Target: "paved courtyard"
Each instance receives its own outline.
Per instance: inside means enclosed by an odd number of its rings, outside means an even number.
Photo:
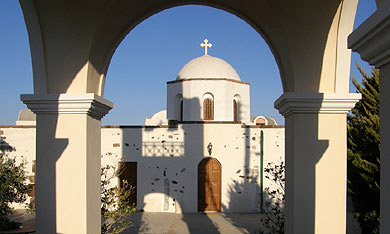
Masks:
[[[247,233],[254,234],[259,233],[262,228],[260,221],[262,214],[230,214],[218,213],[196,214],[155,213],[138,212],[131,215],[130,220],[132,225],[122,233],[124,234],[220,234],[236,234]],[[22,210],[17,210],[12,217],[12,220],[24,223],[26,231],[30,231],[35,229],[35,217],[31,214],[27,214]],[[348,211],[347,218],[347,234],[360,234],[360,229],[352,214]],[[15,232],[0,232],[1,233],[17,233]]]
[[[147,234],[212,234],[225,233],[230,234],[253,233],[258,233],[261,228],[260,221],[261,214],[227,214],[219,213],[197,214],[185,214],[163,213],[134,213],[131,218],[133,222],[133,226],[125,231],[124,234],[134,234],[138,233]]]

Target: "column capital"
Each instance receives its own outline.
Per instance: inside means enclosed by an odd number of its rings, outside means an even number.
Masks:
[[[353,108],[357,102],[361,99],[361,93],[348,93],[344,94],[340,93],[304,93],[286,92],[277,99],[274,104],[274,107],[279,110],[279,113],[286,117],[291,114],[345,114]]]
[[[109,110],[113,108],[113,103],[93,93],[87,93],[85,94],[22,94],[20,97],[21,101],[33,112],[37,114],[86,114],[97,119],[101,119]]]
[[[349,35],[348,40],[348,47],[355,52],[359,53],[362,59],[366,61],[371,65],[373,65],[378,69],[387,64],[390,64],[390,1],[383,2],[383,6],[380,8],[364,22]]]

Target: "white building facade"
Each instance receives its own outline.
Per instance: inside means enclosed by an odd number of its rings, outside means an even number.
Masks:
[[[264,177],[264,166],[271,162],[279,165],[284,159],[284,126],[277,126],[273,119],[261,116],[250,117],[250,84],[242,81],[235,70],[224,60],[207,55],[192,60],[181,69],[176,80],[167,82],[167,110],[158,112],[150,118],[146,118],[144,126],[103,126],[101,130],[101,141],[102,167],[108,165],[121,166],[124,171],[120,179],[125,179],[135,188],[131,199],[138,209],[147,212],[178,212],[193,213],[209,211],[234,212],[262,212],[270,201],[264,191],[266,187],[272,186],[273,182]],[[31,126],[36,117],[28,110],[23,110],[19,115],[18,126],[0,126],[2,144],[9,144],[13,149],[9,154],[16,157],[24,156],[28,163],[29,182],[34,187],[35,165],[35,126]],[[113,184],[119,185],[116,178]]]

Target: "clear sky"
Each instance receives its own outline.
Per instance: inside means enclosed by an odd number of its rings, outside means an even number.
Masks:
[[[143,124],[146,116],[151,116],[155,113],[166,108],[166,81],[174,80],[182,67],[193,58],[200,56],[204,53],[199,45],[206,37],[213,45],[208,54],[224,59],[232,65],[243,81],[251,82],[251,115],[261,115],[274,117],[278,123],[284,124],[283,118],[273,107],[273,102],[283,93],[278,69],[272,54],[261,36],[244,21],[237,17],[224,11],[208,7],[191,5],[171,8],[154,15],[144,21],[131,31],[122,42],[113,57],[108,71],[104,97],[115,103],[114,109],[101,121],[105,125],[118,125]],[[21,108],[26,108],[19,99],[20,94],[33,93],[32,71],[28,37],[19,3],[15,0],[1,0],[0,7],[0,97],[1,102],[0,117],[0,125],[13,125]],[[355,27],[363,22],[376,9],[374,0],[360,0],[355,21]],[[370,69],[368,65],[360,60],[359,55],[353,52],[351,64],[351,75],[360,78],[354,64],[362,64],[366,71]],[[138,104],[138,108],[134,109],[134,103]],[[352,84],[350,90],[354,92]]]

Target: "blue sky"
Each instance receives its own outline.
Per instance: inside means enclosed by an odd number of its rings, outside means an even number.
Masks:
[[[206,37],[214,45],[209,51],[210,55],[224,59],[235,68],[242,80],[251,83],[251,115],[262,115],[274,117],[280,123],[284,123],[283,119],[273,107],[273,103],[282,93],[282,88],[278,68],[268,47],[262,38],[245,22],[232,14],[209,7],[192,5],[172,8],[159,13],[145,20],[130,32],[120,45],[113,57],[107,75],[106,87],[104,96],[116,105],[102,121],[104,125],[118,125],[143,124],[145,117],[150,116],[159,111],[166,108],[166,81],[174,80],[177,74],[184,65],[193,58],[203,55],[203,50],[199,45]],[[32,71],[30,53],[27,34],[22,13],[18,1],[14,0],[2,0],[0,4],[0,98],[2,107],[0,113],[0,125],[7,125],[14,124],[20,109],[25,107],[18,98],[20,94],[33,93]],[[360,24],[375,11],[375,0],[361,0],[359,4],[355,23],[355,27]],[[366,63],[361,61],[358,54],[352,53],[351,75],[360,78],[354,64],[361,63],[368,72],[370,68]],[[134,103],[138,103],[138,108],[134,109]],[[353,86],[350,91],[354,92]]]

